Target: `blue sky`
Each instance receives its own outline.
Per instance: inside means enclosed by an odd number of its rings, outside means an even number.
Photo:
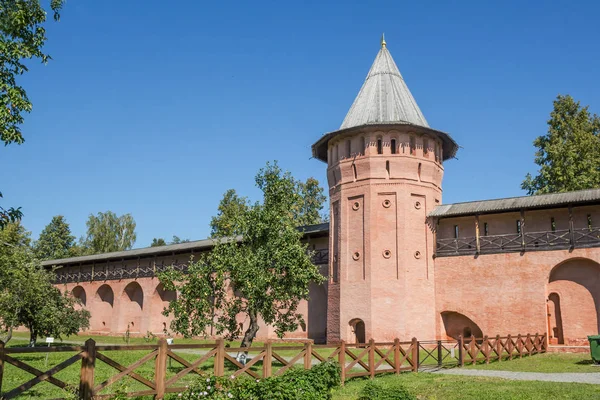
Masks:
[[[230,187],[256,200],[253,176],[267,161],[276,159],[299,179],[313,176],[325,183],[325,164],[310,158],[310,145],[324,133],[337,129],[354,99],[379,48],[380,33],[385,32],[388,47],[431,127],[450,133],[461,146],[457,159],[445,163],[443,203],[522,195],[520,184],[526,172],[534,171],[532,140],[546,131],[546,123],[556,94],[570,94],[600,114],[599,53],[598,48],[600,3],[557,1],[422,1],[356,1],[252,2],[69,0],[59,23],[49,23],[47,51],[55,58],[46,66],[36,64],[22,80],[35,107],[23,128],[26,143],[0,148],[2,206],[21,205],[25,215],[23,223],[35,239],[54,214],[65,215],[76,237],[84,234],[87,215],[103,210],[132,214],[137,222],[137,248],[149,245],[153,237],[202,239],[209,234],[209,222],[223,193]]]

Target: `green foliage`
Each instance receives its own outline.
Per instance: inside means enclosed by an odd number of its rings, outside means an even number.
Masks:
[[[108,211],[104,213],[100,212],[95,216],[90,214],[87,223],[87,234],[82,244],[87,254],[96,254],[127,250],[131,249],[136,239],[136,234],[135,232],[136,224],[131,214],[125,214],[118,217],[114,212]]]
[[[221,378],[212,377],[201,378],[187,389],[181,396],[172,397],[185,400],[200,399],[219,399],[260,400],[264,399],[279,400],[326,400],[332,398],[332,390],[340,384],[340,369],[338,364],[334,362],[326,362],[313,366],[310,370],[298,369],[293,369],[280,376],[257,380],[246,378],[231,379],[227,377]]]
[[[392,387],[383,385],[376,381],[369,381],[364,387],[360,393],[360,397],[359,400],[416,400],[417,398],[401,385],[396,385]]]
[[[210,225],[211,227],[211,237],[233,237],[242,233],[237,231],[240,225],[238,219],[247,213],[249,206],[245,197],[239,197],[234,189],[228,189],[225,193],[218,207],[218,211],[216,216],[212,217]]]
[[[296,214],[296,221],[299,226],[317,224],[325,221],[321,215],[321,213],[326,197],[323,189],[319,184],[318,180],[311,177],[306,180],[306,182],[297,182],[299,194],[301,198]]]
[[[554,102],[554,106],[548,125],[548,133],[535,139],[534,144],[537,149],[535,156],[535,162],[540,168],[536,176],[527,175],[521,186],[529,194],[541,194],[562,192],[600,187],[600,118],[595,114],[590,114],[587,106],[583,107],[570,96],[559,95]]]
[[[302,203],[302,194],[296,182],[288,172],[283,172],[276,163],[268,164],[256,177],[256,185],[263,193],[263,202],[236,207],[236,213],[225,213],[221,207],[213,225],[213,233],[217,243],[210,253],[204,254],[195,262],[191,262],[187,274],[171,269],[159,276],[166,289],[177,291],[178,296],[165,311],[165,315],[173,314],[172,330],[186,336],[204,336],[211,328],[231,339],[239,336],[242,331],[236,317],[245,316],[249,322],[242,342],[242,346],[249,346],[258,331],[258,317],[275,328],[277,335],[296,330],[304,321],[297,309],[300,300],[308,299],[310,283],[324,281],[316,266],[312,264],[307,245],[302,242],[302,233],[296,229],[297,222],[296,217]],[[234,192],[229,192],[223,200],[228,204],[241,204]],[[231,234],[239,235],[244,238],[239,242],[231,239]]]
[[[190,240],[188,239],[182,239],[177,236],[174,235],[170,244],[177,244],[190,242]]]
[[[51,221],[40,234],[38,241],[34,245],[34,253],[37,258],[41,260],[53,260],[76,256],[75,237],[71,233],[70,227],[63,216],[59,215],[53,217]]]
[[[151,247],[155,247],[164,246],[167,244],[165,240],[162,238],[153,238],[152,242],[150,246]]]
[[[5,228],[8,224],[17,222],[21,219],[23,215],[20,207],[18,208],[11,207],[6,209],[0,206],[0,230]],[[0,198],[4,197],[0,191]]]
[[[67,292],[63,293],[51,283],[54,277],[54,273],[39,266],[29,247],[29,234],[19,224],[13,224],[0,231],[0,289],[0,329],[7,330],[21,326],[29,328],[32,345],[38,337],[49,336],[59,337],[77,333],[80,329],[89,327],[89,312],[81,309],[77,306],[77,300]]]

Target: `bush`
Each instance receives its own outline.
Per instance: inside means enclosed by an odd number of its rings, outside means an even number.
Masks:
[[[407,389],[400,385],[395,385],[392,387],[387,387],[373,381],[371,381],[361,390],[359,400],[416,400],[416,397],[407,390]]]
[[[257,380],[248,378],[212,377],[201,378],[193,384],[184,392],[176,397],[181,400],[204,399],[218,399],[257,400],[267,399],[276,400],[327,400],[332,398],[332,389],[338,386],[340,381],[340,369],[337,363],[330,361],[313,366],[310,370],[298,369],[292,369],[280,376]]]

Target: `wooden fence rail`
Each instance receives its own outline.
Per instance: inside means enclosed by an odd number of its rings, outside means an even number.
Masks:
[[[221,338],[210,344],[176,344],[168,345],[165,339],[160,339],[156,345],[108,346],[97,345],[94,340],[88,339],[83,346],[71,346],[28,348],[8,348],[0,340],[0,399],[7,400],[14,398],[42,382],[47,382],[60,388],[76,391],[81,400],[111,398],[109,387],[125,378],[135,381],[140,389],[126,393],[130,397],[151,395],[156,399],[163,399],[166,393],[176,393],[185,391],[184,377],[193,374],[201,376],[210,372],[216,376],[230,376],[234,378],[245,375],[257,379],[280,375],[296,365],[309,370],[313,365],[334,359],[340,363],[342,384],[349,379],[362,376],[374,377],[379,374],[390,373],[398,374],[405,371],[417,372],[421,369],[451,365],[462,366],[466,363],[471,363],[510,360],[545,352],[547,348],[547,336],[538,334],[532,335],[523,335],[500,337],[466,338],[460,337],[456,340],[419,341],[415,338],[405,343],[397,339],[392,342],[377,343],[372,340],[366,343],[350,344],[344,342],[319,346],[308,342],[301,346],[268,342],[261,346],[246,348],[229,348]],[[18,355],[32,353],[76,353],[44,372],[18,359]],[[31,374],[34,378],[3,393],[2,384],[9,364],[16,368]],[[78,387],[54,377],[58,372],[74,364],[81,360]],[[131,351],[148,352],[129,365],[122,365],[110,353]],[[107,364],[115,372],[101,382],[96,381],[99,363]],[[146,363],[153,363],[153,373],[151,377],[145,377],[137,370]],[[246,363],[239,362],[233,353],[253,355]],[[181,367],[174,370],[167,368],[173,361]],[[184,357],[174,351],[183,351]]]

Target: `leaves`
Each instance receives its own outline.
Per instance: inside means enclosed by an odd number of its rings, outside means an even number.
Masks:
[[[554,102],[554,106],[548,125],[548,133],[535,139],[534,146],[538,148],[535,155],[535,162],[540,168],[536,177],[528,173],[521,186],[529,194],[539,194],[563,192],[600,187],[600,118],[595,114],[591,115],[587,107],[583,107],[570,96],[559,95]]]
[[[34,252],[36,257],[41,260],[54,260],[74,256],[75,237],[71,233],[70,227],[63,216],[59,215],[53,217],[51,221],[40,234],[39,238],[34,245]]]
[[[173,313],[174,318],[171,328],[178,333],[188,336],[199,336],[211,333],[232,338],[239,336],[242,330],[241,317],[246,323],[243,345],[249,345],[257,334],[259,318],[267,324],[272,325],[279,336],[296,329],[303,322],[301,314],[297,312],[300,301],[308,299],[309,286],[312,282],[321,283],[324,279],[312,262],[306,244],[302,242],[302,233],[297,229],[298,217],[307,207],[303,197],[306,192],[288,172],[283,172],[276,163],[267,163],[266,167],[260,170],[256,177],[256,184],[263,194],[262,203],[249,203],[246,199],[238,197],[235,191],[228,191],[220,205],[218,214],[211,223],[216,244],[212,250],[190,264],[188,274],[171,270],[158,277],[168,290],[176,290],[179,294],[176,301],[171,302],[165,314]],[[237,235],[241,240],[235,239],[232,235]]]
[[[119,251],[131,249],[137,237],[135,232],[136,224],[131,214],[125,214],[118,217],[114,212],[108,211],[104,213],[100,212],[96,215],[90,215],[86,223],[87,227],[87,234],[82,244],[88,254],[95,254]]]

